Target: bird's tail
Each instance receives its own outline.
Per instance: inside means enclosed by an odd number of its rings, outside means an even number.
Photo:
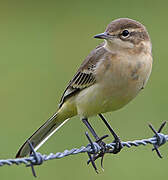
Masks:
[[[23,157],[27,155],[31,152],[28,142],[28,141],[32,144],[36,151],[41,146],[46,142],[44,141],[46,141],[63,125],[69,120],[69,118],[73,116],[74,114],[73,115],[72,111],[65,112],[64,110],[62,113],[62,108],[50,118],[36,131],[31,135],[21,147],[17,153],[16,156],[16,158]]]

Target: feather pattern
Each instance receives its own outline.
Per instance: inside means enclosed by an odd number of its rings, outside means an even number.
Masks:
[[[102,53],[106,51],[103,46],[104,46],[104,43],[102,43],[93,50],[85,60],[80,67],[77,72],[69,83],[67,87],[64,92],[60,101],[59,107],[61,107],[65,100],[73,94],[78,92],[79,91],[96,83],[96,79],[94,73],[96,65],[98,61],[104,53]]]

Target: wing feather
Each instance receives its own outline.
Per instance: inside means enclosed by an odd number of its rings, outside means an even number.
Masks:
[[[104,46],[103,48],[104,42],[95,48],[84,61],[80,67],[77,72],[69,83],[67,87],[64,92],[60,101],[59,107],[61,107],[64,102],[65,102],[67,98],[71,96],[75,93],[79,92],[79,91],[92,85],[95,83],[96,83],[95,70],[96,65],[98,61],[104,54],[106,50],[105,51]]]

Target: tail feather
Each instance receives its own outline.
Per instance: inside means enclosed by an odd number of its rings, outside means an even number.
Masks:
[[[69,120],[69,119],[70,118],[66,119],[68,117],[62,116],[64,117],[60,116],[59,117],[59,113],[55,113],[52,117],[47,120],[38,130],[34,132],[32,136],[28,138],[26,142],[23,144],[19,150],[16,155],[16,158],[23,157],[29,154],[30,153],[30,149],[28,144],[28,140],[32,144],[36,151],[42,144],[43,144],[60,128],[63,124]]]

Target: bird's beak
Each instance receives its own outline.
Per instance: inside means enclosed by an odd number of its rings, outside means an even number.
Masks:
[[[108,36],[106,32],[103,33],[99,34],[98,34],[94,36],[94,38],[103,39],[108,39],[109,38],[109,34]]]

